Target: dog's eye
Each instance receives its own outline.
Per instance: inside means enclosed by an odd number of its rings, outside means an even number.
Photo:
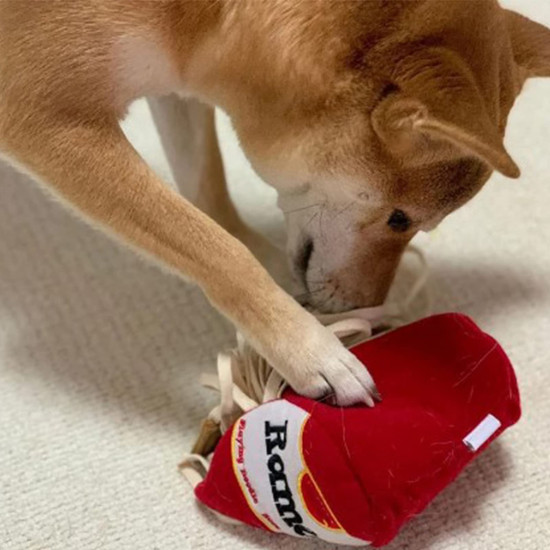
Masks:
[[[410,227],[412,222],[408,216],[401,210],[396,209],[392,213],[388,220],[387,224],[393,231],[400,232],[406,232]]]

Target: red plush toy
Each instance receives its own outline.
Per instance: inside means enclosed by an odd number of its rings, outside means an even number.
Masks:
[[[380,546],[389,542],[408,519],[416,515],[505,429],[520,418],[519,394],[512,366],[500,345],[464,315],[446,314],[428,318],[385,334],[352,348],[353,353],[370,369],[384,400],[373,409],[362,406],[341,408],[304,398],[287,388],[279,398],[253,408],[240,417],[224,434],[217,446],[205,478],[194,488],[197,498],[214,511],[244,523],[276,533],[285,533],[301,537],[317,537],[333,543]]]

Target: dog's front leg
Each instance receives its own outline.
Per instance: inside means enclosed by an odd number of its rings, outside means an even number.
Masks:
[[[372,402],[372,394],[375,390],[371,377],[357,359],[342,346],[335,336],[323,327],[280,288],[245,247],[206,215],[160,181],[129,144],[115,120],[81,120],[77,123],[60,122],[58,117],[31,116],[27,113],[0,123],[0,145],[14,160],[30,169],[39,179],[52,187],[56,194],[75,207],[89,219],[178,273],[198,283],[213,304],[235,323],[257,349],[290,383],[298,392],[317,398],[334,390],[338,403]]]
[[[218,141],[213,107],[192,98],[181,98],[174,94],[166,96],[149,98],[148,103],[176,184],[179,191],[191,202],[244,244],[264,266],[280,285],[290,289],[292,279],[285,254],[261,235],[250,228],[240,217],[231,199],[227,187],[223,163]]]
[[[232,234],[241,231],[242,222],[230,198],[226,183],[223,163],[216,133],[214,108],[193,98],[181,98],[174,94],[148,98],[148,103],[177,187],[181,194]]]

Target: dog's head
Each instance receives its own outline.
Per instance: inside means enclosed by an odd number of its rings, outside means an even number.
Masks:
[[[294,273],[302,285],[306,302],[324,312],[377,304],[384,300],[405,247],[417,232],[429,230],[475,195],[495,170],[514,179],[521,173],[502,143],[508,114],[527,76],[550,76],[550,30],[502,8],[493,0],[413,0],[405,2],[332,2],[330,13],[311,13],[307,20],[308,4],[323,12],[320,3],[298,3],[301,7],[287,16],[293,24],[293,51],[284,50],[283,41],[272,43],[274,61],[263,57],[264,73],[257,69],[254,108],[233,111],[233,119],[244,148],[258,173],[279,191],[279,203],[285,214],[288,230],[288,248]],[[273,80],[285,80],[285,91]],[[286,77],[278,68],[287,66]]]

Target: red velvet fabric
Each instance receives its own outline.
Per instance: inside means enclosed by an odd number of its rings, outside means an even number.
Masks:
[[[372,409],[362,406],[339,408],[309,400],[288,389],[282,398],[311,414],[303,431],[303,458],[323,498],[311,497],[312,514],[327,515],[326,506],[347,534],[379,546],[389,542],[407,520],[418,513],[505,429],[520,418],[519,394],[513,369],[504,351],[494,339],[480,330],[469,318],[457,313],[430,317],[373,339],[354,348],[353,352],[370,369],[384,400]],[[217,447],[207,479],[196,488],[197,498],[213,509],[257,527],[264,527],[250,508],[236,479],[232,464],[230,429]],[[497,418],[502,425],[493,436],[474,453],[462,441],[489,413]],[[304,482],[304,491],[313,494],[310,479]]]

